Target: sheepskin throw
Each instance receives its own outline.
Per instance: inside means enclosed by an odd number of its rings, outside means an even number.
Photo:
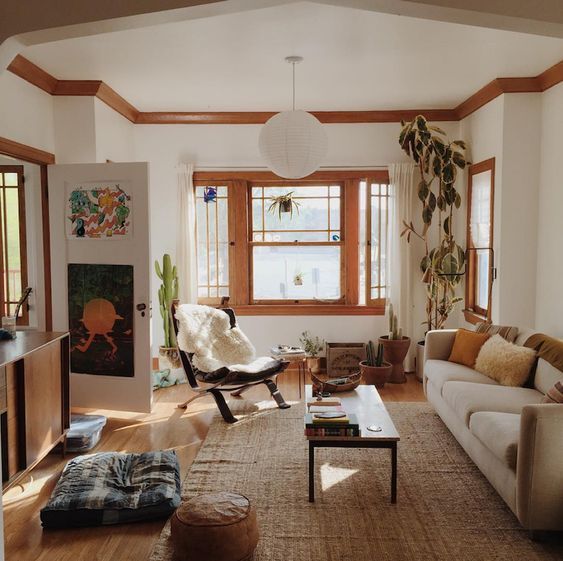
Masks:
[[[230,318],[224,311],[206,306],[185,304],[178,307],[176,317],[179,323],[178,344],[182,350],[193,355],[192,360],[194,367],[203,372],[209,373],[225,367],[232,371],[244,373],[255,373],[277,365],[278,361],[269,357],[256,357],[253,345],[238,326],[231,328]]]
[[[504,339],[500,335],[496,334],[483,344],[476,360],[475,369],[479,372],[506,386],[523,386],[529,376],[536,357],[536,352],[532,349],[516,345],[508,342]]]

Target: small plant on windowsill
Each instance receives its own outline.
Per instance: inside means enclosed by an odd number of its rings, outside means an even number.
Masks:
[[[293,199],[293,191],[286,194],[275,197],[271,197],[271,203],[268,209],[268,211],[274,214],[277,212],[280,220],[282,219],[282,214],[290,213],[290,219],[292,219],[294,207],[298,214],[299,210],[300,203],[294,200]]]
[[[318,337],[314,337],[307,331],[303,331],[299,340],[307,355],[307,366],[311,373],[317,374],[316,373],[320,372],[320,357],[318,357],[319,352],[323,349],[324,341]]]

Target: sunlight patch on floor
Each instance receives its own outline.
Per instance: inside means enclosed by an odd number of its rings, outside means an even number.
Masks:
[[[322,491],[326,490],[338,484],[357,473],[358,470],[347,469],[331,465],[331,464],[326,463],[321,466],[320,472],[322,489]]]

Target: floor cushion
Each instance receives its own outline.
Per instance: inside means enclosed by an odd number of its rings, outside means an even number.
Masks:
[[[478,384],[467,382],[450,381],[443,384],[442,395],[445,402],[455,411],[461,420],[469,427],[470,418],[473,413],[480,411],[491,411],[520,414],[524,405],[541,403],[544,394],[534,389],[493,385]]]
[[[178,460],[174,451],[159,451],[137,454],[129,454],[113,452],[106,452],[76,457],[68,462],[47,504],[40,512],[41,522],[44,527],[76,527],[105,525],[159,518],[168,516],[180,505],[180,480]]]
[[[480,373],[469,367],[443,360],[430,359],[425,362],[424,369],[425,375],[435,388],[441,392],[444,384],[449,381],[461,381],[470,382],[493,385],[497,385],[497,382],[485,375]]]
[[[476,412],[471,415],[469,428],[472,433],[500,460],[508,466],[511,470],[516,471],[517,454],[520,431],[520,415],[512,413],[486,412]]]

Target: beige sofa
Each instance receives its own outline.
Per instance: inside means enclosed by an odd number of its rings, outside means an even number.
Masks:
[[[563,404],[541,404],[543,396],[557,380],[563,379],[562,373],[540,358],[532,387],[526,388],[501,386],[491,379],[468,367],[447,361],[454,341],[456,330],[429,331],[426,337],[423,381],[426,397],[453,435],[512,510],[524,528],[532,531],[551,530],[563,530]],[[519,334],[515,342],[522,345],[532,333],[529,329]]]

